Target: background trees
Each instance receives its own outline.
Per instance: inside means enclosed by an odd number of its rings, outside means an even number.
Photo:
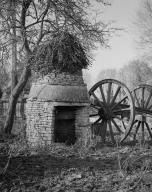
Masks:
[[[132,90],[140,84],[145,83],[151,79],[152,73],[152,69],[149,64],[143,61],[137,60],[133,60],[128,64],[126,65],[118,71],[117,78],[121,81],[125,83],[129,88],[130,89]]]
[[[133,60],[131,61],[120,69],[116,71],[115,69],[110,69],[104,70],[100,72],[98,78],[97,76],[97,81],[108,78],[116,79],[126,84],[130,90],[132,90],[140,84],[144,83],[148,83],[151,84],[151,80],[150,82],[152,75],[152,68],[149,64],[144,61],[140,60]]]
[[[2,90],[5,89],[5,88],[7,85],[10,79],[8,68],[9,65],[8,60],[8,54],[7,49],[2,48],[1,50],[0,48],[0,87]]]
[[[137,36],[136,39],[138,43],[138,48],[141,49],[142,53],[142,54],[146,59],[151,60],[152,58],[152,24],[152,0],[143,0],[142,2],[141,0],[140,8],[138,12],[137,12],[136,27],[137,28],[136,32]]]
[[[97,78],[97,81],[100,81],[104,79],[115,79],[116,77],[116,73],[118,72],[114,69],[105,69],[107,70],[102,70],[99,74]]]

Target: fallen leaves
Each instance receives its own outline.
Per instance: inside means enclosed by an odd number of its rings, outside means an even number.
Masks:
[[[6,176],[0,182],[0,191],[4,192],[6,191],[13,190],[17,192],[21,190],[28,192],[44,192],[42,191],[51,192],[121,192],[148,192],[152,191],[152,153],[151,148],[142,147],[142,148],[125,146],[123,147],[109,147],[105,146],[92,150],[82,148],[81,154],[75,147],[68,147],[61,144],[58,144],[48,148],[48,156],[44,153],[39,154],[35,153],[26,155],[22,151],[12,150],[16,152],[12,155],[8,169],[6,172]],[[1,157],[0,167],[5,164],[3,158]],[[83,150],[86,151],[82,157]],[[16,147],[12,148],[16,150]]]

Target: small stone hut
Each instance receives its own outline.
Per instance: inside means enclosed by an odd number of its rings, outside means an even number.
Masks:
[[[33,147],[37,147],[51,144],[55,142],[62,143],[69,145],[74,144],[79,141],[82,143],[86,144],[90,136],[89,117],[89,100],[87,88],[83,80],[82,73],[82,69],[88,67],[88,60],[85,51],[76,37],[66,31],[57,34],[50,42],[39,47],[31,60],[33,69],[41,75],[41,78],[37,79],[32,85],[27,102],[26,108],[27,124],[26,134],[29,145]]]
[[[57,74],[51,73],[38,80],[34,83],[32,85],[27,102],[26,108],[27,124],[26,134],[28,143],[33,147],[48,144],[46,145],[56,142],[69,144],[74,144],[80,140],[86,143],[88,140],[90,135],[89,118],[89,101],[87,89],[82,77],[82,71],[76,74],[62,73]]]

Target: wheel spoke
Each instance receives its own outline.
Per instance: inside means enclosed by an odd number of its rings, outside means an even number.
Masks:
[[[143,87],[142,90],[142,100],[141,103],[143,109],[144,107],[144,95],[145,87]]]
[[[111,103],[110,102],[111,92],[112,82],[110,82],[109,84],[108,82],[108,86],[107,97],[107,104]]]
[[[137,118],[133,123],[134,126],[138,121]]]
[[[113,105],[115,101],[117,96],[118,96],[119,91],[120,93],[121,86],[119,86],[116,91],[114,97],[113,96],[111,103],[111,107]]]
[[[134,91],[134,95],[137,102],[138,107],[140,107],[140,104],[137,97],[135,90]]]
[[[125,125],[122,117],[115,116],[114,119],[117,119],[122,122],[124,129],[126,129],[126,126]]]
[[[150,111],[152,107],[152,106],[151,104],[148,108]]]
[[[138,126],[137,124],[136,130],[133,137],[134,141],[136,138],[136,136],[140,126],[141,122],[139,120],[138,122]]]
[[[101,107],[95,105],[91,103],[91,107],[93,107],[95,109],[99,110]]]
[[[128,108],[121,109],[115,110],[113,111],[114,115],[122,115],[127,117],[129,115],[130,111],[130,107]]]
[[[118,106],[129,97],[127,96],[125,97],[117,103],[116,104],[112,106],[112,110]]]
[[[122,121],[122,118],[117,116],[112,117],[116,119],[117,119],[121,121]]]
[[[125,130],[127,129],[125,124],[123,120],[122,119],[122,124]]]
[[[96,93],[92,93],[93,97],[97,100],[101,107],[102,106],[103,108],[103,104],[102,103],[95,94]]]
[[[111,123],[111,121],[108,121],[108,124],[111,138],[113,144],[114,143],[115,143],[114,135]]]
[[[136,120],[133,122],[132,128],[137,122],[138,122],[140,121]],[[123,124],[125,127],[124,121]],[[125,128],[126,130],[126,127]]]
[[[103,101],[105,104],[106,102],[105,96],[103,90],[102,85],[101,84],[99,87]]]
[[[99,122],[102,118],[100,117],[92,124],[95,124]]]
[[[144,121],[141,122],[142,126],[142,141],[143,143],[145,139],[144,138]]]
[[[91,117],[99,116],[99,114],[90,114],[90,118]]]
[[[145,108],[147,108],[152,96],[152,91],[151,91],[147,100],[146,105],[145,103]]]
[[[113,110],[113,113],[119,112],[130,111],[130,107],[126,107],[128,108],[117,109],[119,110]]]
[[[145,122],[146,127],[148,131],[151,138],[152,140],[152,133],[150,128],[147,122]]]
[[[113,118],[112,121],[112,122],[118,131],[118,132],[123,133],[123,132],[117,124]]]

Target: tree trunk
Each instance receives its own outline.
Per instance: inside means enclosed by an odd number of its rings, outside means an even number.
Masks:
[[[28,80],[31,75],[31,70],[29,66],[27,65],[24,69],[21,75],[20,79],[16,85],[15,87],[16,76],[16,72],[13,70],[16,70],[17,58],[17,51],[16,32],[16,4],[14,4],[18,1],[10,1],[11,3],[11,9],[12,25],[13,41],[15,42],[12,42],[12,60],[14,65],[14,69],[12,66],[12,90],[11,95],[9,101],[9,106],[7,116],[5,122],[4,129],[4,133],[9,134],[11,134],[12,129],[13,125],[15,112],[18,99],[26,84]],[[21,30],[22,36],[24,40],[24,44],[26,53],[27,54],[26,58],[29,58],[31,51],[29,48],[29,46],[26,37],[25,28],[25,24],[26,12],[32,1],[30,0],[28,1],[23,1],[21,15]],[[27,60],[28,62],[28,59]]]
[[[30,67],[26,66],[28,67],[25,67],[22,73],[19,81],[15,88],[14,88],[9,100],[9,107],[7,116],[5,122],[4,129],[4,133],[9,134],[11,134],[12,129],[13,125],[15,112],[16,108],[16,106],[18,99],[19,96],[23,90],[28,80],[31,75],[31,71]]]
[[[9,38],[12,38],[12,56],[11,71],[11,92],[12,94],[13,90],[15,87],[17,83],[17,68],[16,70],[17,66],[17,46],[16,31],[16,10],[15,12],[16,7],[15,3],[12,3],[12,37]]]
[[[10,7],[11,19],[10,17],[11,25],[11,32],[10,39],[12,43],[11,44],[11,94],[9,102],[9,108],[5,123],[4,128],[4,132],[7,133],[11,133],[11,132],[13,125],[15,113],[16,110],[17,98],[18,97],[14,96],[13,91],[17,83],[17,69],[16,71],[17,63],[17,50],[16,33],[16,3],[12,1],[13,2],[9,5]]]

